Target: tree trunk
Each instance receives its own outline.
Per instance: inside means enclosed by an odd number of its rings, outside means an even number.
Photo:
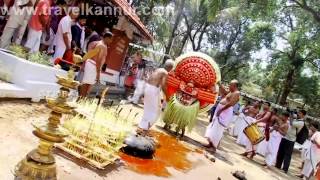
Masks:
[[[288,73],[283,85],[283,89],[280,100],[280,105],[286,105],[287,99],[287,98],[289,95],[293,87],[294,83],[294,78],[295,70],[293,66],[288,72]]]
[[[276,100],[276,104],[278,104],[280,99],[280,96],[282,92],[282,88],[281,86],[277,94]]]
[[[172,48],[173,41],[175,37],[175,33],[177,29],[179,24],[180,24],[183,11],[184,5],[185,7],[185,1],[187,0],[181,0],[180,4],[178,6],[178,10],[175,20],[171,33],[170,37],[168,41],[168,43],[166,47],[165,54],[170,54],[171,46]],[[163,63],[166,59],[164,57]]]
[[[179,55],[178,56],[182,54],[184,48],[186,43],[187,43],[188,38],[188,34],[186,32],[184,36],[183,37],[183,38],[181,42],[181,46],[178,52],[179,53],[175,55]]]

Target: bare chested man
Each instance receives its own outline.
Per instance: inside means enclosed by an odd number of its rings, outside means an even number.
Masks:
[[[174,66],[174,62],[172,60],[168,60],[165,62],[165,66],[166,67],[157,69],[149,78],[146,83],[145,89],[144,92],[144,113],[142,119],[139,124],[139,128],[138,131],[142,133],[140,134],[146,135],[148,131],[157,120],[159,116],[161,108],[160,107],[160,91],[162,87],[163,91],[165,88],[166,80],[168,73],[172,70]]]
[[[259,112],[260,108],[260,104],[257,100],[252,106],[248,106],[248,107],[244,109],[244,111],[246,123],[251,124],[256,122],[256,120],[255,118]],[[245,152],[240,155],[247,156],[250,154],[251,154],[250,159],[253,159],[254,155],[255,157],[255,152],[256,146],[252,144],[245,134],[244,135],[243,131],[240,138],[244,139],[246,150]]]
[[[260,103],[257,101],[252,104],[254,105],[248,106],[243,110],[245,115],[250,117],[255,118],[259,112],[260,108]]]
[[[272,116],[274,123],[271,129],[270,138],[268,142],[267,141],[267,145],[265,157],[265,164],[266,168],[270,168],[275,164],[279,147],[281,140],[287,133],[289,126],[288,120],[290,115],[286,112],[279,116],[272,115],[274,116]]]
[[[260,142],[257,146],[257,153],[264,156],[266,152],[267,144],[268,139],[269,141],[269,131],[270,123],[272,115],[272,112],[270,111],[271,105],[269,102],[264,102],[263,105],[263,111],[257,115],[256,120],[257,118],[257,124],[260,130],[264,133],[265,137],[266,137],[264,141]]]
[[[82,66],[83,76],[81,82],[80,93],[80,97],[83,98],[87,96],[90,91],[92,85],[96,83],[96,82],[100,83],[100,74],[102,66],[105,62],[107,56],[108,46],[112,41],[112,36],[114,35],[110,32],[106,32],[101,41],[92,42],[91,47],[88,52],[84,57],[85,63],[83,68]]]
[[[209,144],[208,143],[207,148],[212,148],[212,151],[216,152],[215,151],[218,146],[223,135],[224,129],[228,127],[230,124],[231,119],[232,121],[233,111],[233,107],[239,100],[240,96],[240,92],[238,89],[238,84],[239,84],[237,80],[232,80],[230,83],[229,87],[229,91],[227,91],[224,87],[220,85],[220,92],[222,96],[222,99],[218,105],[213,119],[212,121],[207,128],[205,135],[205,136],[208,140]]]

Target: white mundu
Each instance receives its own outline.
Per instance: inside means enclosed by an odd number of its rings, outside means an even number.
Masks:
[[[234,130],[234,135],[239,137],[243,132],[243,131],[246,126],[247,125],[243,119],[245,116],[242,112],[235,121]]]
[[[225,106],[221,104],[219,104],[216,109],[215,114],[212,121],[207,128],[205,135],[206,138],[210,138],[209,139],[214,146],[216,148],[217,148],[223,136],[224,129],[228,127],[229,126],[232,119],[233,113],[233,107],[231,106],[227,109],[221,112],[220,116],[218,117],[216,116],[216,112],[217,112],[222,108]]]
[[[237,144],[244,146],[246,146],[247,138],[243,131],[247,125],[247,123],[245,121],[246,116],[242,113],[241,113],[238,120],[239,122],[238,121],[239,127],[238,125],[239,130],[238,128],[239,132],[238,137],[236,143],[237,141]]]
[[[267,142],[265,138],[264,140],[257,145],[256,153],[261,154],[259,155],[265,156],[267,147]],[[259,123],[258,125],[260,130],[263,134],[265,133],[265,129],[266,123]]]
[[[304,167],[303,168],[302,173],[305,177],[309,178],[312,176],[312,172],[315,172],[317,167],[317,165],[320,161],[320,147],[319,147],[315,144],[316,142],[319,146],[320,144],[320,132],[316,132],[311,138],[310,140],[311,142],[309,150],[307,151],[304,163]]]
[[[149,130],[152,126],[158,119],[160,114],[160,87],[157,87],[148,83],[146,83],[144,93],[144,111],[142,119],[139,124],[139,128],[143,129],[144,130]]]
[[[265,154],[265,161],[266,163],[269,167],[274,165],[276,161],[278,151],[281,140],[283,136],[278,131],[274,130],[270,133],[270,138],[268,142],[267,141],[267,146]]]
[[[88,84],[92,85],[96,83],[97,70],[96,66],[96,62],[94,60],[90,59],[89,59],[85,61],[84,72],[83,77],[81,81],[82,84]]]

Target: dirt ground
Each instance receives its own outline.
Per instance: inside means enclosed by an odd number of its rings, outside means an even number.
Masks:
[[[192,180],[196,179],[207,180],[213,180],[219,178],[223,180],[231,180],[235,179],[230,173],[236,170],[246,171],[247,180],[268,180],[297,179],[291,174],[297,174],[299,171],[297,167],[302,163],[299,160],[299,154],[296,153],[292,163],[289,176],[282,173],[274,169],[267,170],[261,166],[263,159],[262,157],[255,157],[254,161],[249,160],[238,155],[244,151],[244,148],[237,145],[234,138],[226,135],[222,141],[221,148],[215,155],[216,161],[212,162],[200,153],[189,153],[188,158],[192,163],[192,170],[181,172],[169,167],[169,171],[172,175],[169,179],[186,180]],[[0,130],[1,134],[0,139],[0,180],[10,180],[14,178],[13,174],[15,165],[31,150],[37,146],[37,138],[32,135],[32,127],[31,122],[36,121],[46,120],[50,111],[43,103],[33,103],[23,100],[15,100],[11,101],[5,100],[0,100]],[[122,163],[109,166],[105,171],[98,171],[74,159],[64,155],[60,152],[56,151],[56,159],[58,171],[58,180],[103,180],[107,179],[118,180],[131,180],[168,179],[165,178],[148,175],[139,174],[130,170]],[[193,132],[189,133],[182,143],[193,148],[201,148],[201,143],[205,143],[203,136],[205,129],[208,124],[208,120],[205,116],[201,116]],[[161,122],[160,121],[154,129],[161,130]],[[141,112],[141,109],[134,107],[132,108]]]

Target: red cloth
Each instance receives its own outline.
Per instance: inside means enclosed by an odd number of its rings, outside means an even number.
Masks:
[[[40,17],[41,15],[45,16],[45,19],[48,23],[49,19],[49,14],[51,10],[50,9],[50,4],[49,0],[40,0],[37,5],[36,7],[36,11],[35,12],[31,18],[29,22],[29,27],[35,30],[36,31],[42,31],[45,27],[44,28],[40,21]]]
[[[71,64],[73,64],[74,63],[73,58],[73,51],[71,49],[67,50],[64,54],[63,59],[64,60],[70,63]]]

